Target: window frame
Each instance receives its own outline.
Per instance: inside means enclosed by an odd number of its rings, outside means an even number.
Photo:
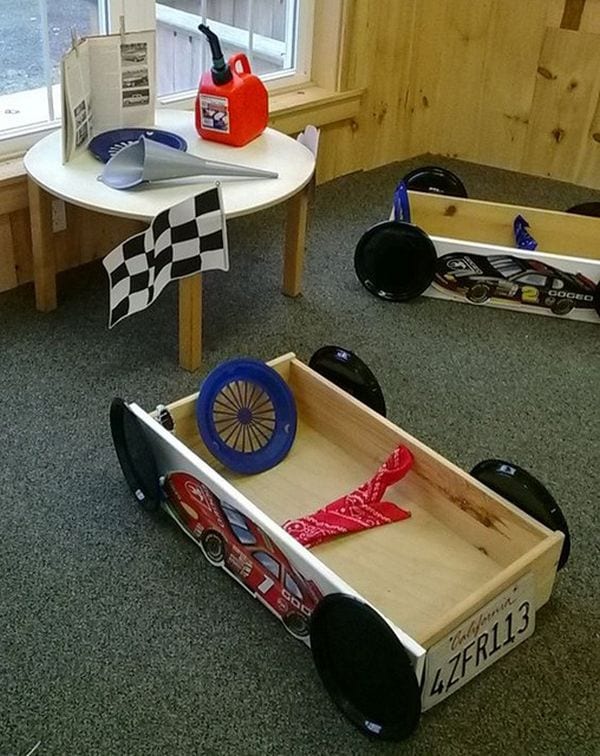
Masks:
[[[268,74],[262,78],[271,94],[289,91],[311,82],[311,69],[315,27],[314,20],[316,9],[315,0],[299,0],[302,4],[302,24],[296,18],[295,23],[299,23],[299,36],[297,42],[297,64],[303,70],[290,74]],[[99,5],[99,20],[100,28],[105,28],[107,33],[118,33],[120,26],[120,18],[124,17],[125,27],[129,31],[145,30],[156,27],[156,0],[103,0]],[[60,116],[51,122],[45,121],[5,131],[0,131],[0,162],[11,160],[22,156],[36,142],[60,128]],[[156,109],[165,107],[187,109],[193,108],[196,92],[189,91],[164,96],[157,98]],[[60,113],[60,83],[52,86],[52,93],[56,112]]]

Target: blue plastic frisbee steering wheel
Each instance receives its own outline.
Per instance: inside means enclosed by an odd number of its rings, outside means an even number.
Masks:
[[[286,456],[294,441],[297,424],[297,414],[293,394],[286,383],[275,370],[259,360],[247,358],[237,358],[221,364],[209,374],[201,385],[196,406],[196,416],[200,435],[208,449],[219,461],[234,471],[246,474],[259,473],[276,465]]]

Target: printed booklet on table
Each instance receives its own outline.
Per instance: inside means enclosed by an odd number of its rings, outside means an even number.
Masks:
[[[80,151],[86,149],[93,136],[108,130],[123,127],[154,125],[155,116],[156,84],[155,79],[155,31],[147,31],[89,37],[78,41],[61,60],[62,138],[63,163],[67,163]]]

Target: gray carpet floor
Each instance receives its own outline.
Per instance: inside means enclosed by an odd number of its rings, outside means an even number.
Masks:
[[[177,368],[176,286],[171,286],[152,308],[107,331],[107,281],[99,262],[59,276],[60,308],[46,315],[35,312],[31,285],[0,295],[0,388],[5,407],[0,413],[0,484],[2,488],[0,558],[0,756],[23,756],[40,741],[38,756],[246,754],[597,754],[600,748],[598,546],[600,328],[595,325],[423,298],[403,306],[371,297],[355,278],[352,261],[355,242],[368,226],[388,216],[394,185],[411,167],[433,161],[458,171],[473,197],[564,209],[577,202],[600,199],[600,192],[430,156],[330,182],[317,190],[310,230],[303,297],[291,302],[279,294],[283,213],[279,208],[230,223],[231,272],[205,275],[205,364],[196,375]],[[309,651],[285,633],[277,620],[221,571],[210,568],[192,543],[171,523],[139,512],[126,487],[111,444],[107,409],[116,394],[149,408],[195,391],[204,373],[223,360],[242,353],[264,359],[292,350],[305,360],[323,343],[338,343],[359,353],[380,379],[392,420],[466,470],[486,456],[506,457],[524,466],[546,483],[568,518],[573,542],[571,560],[558,577],[551,601],[539,612],[534,636],[425,716],[413,738],[400,744],[371,743],[346,722],[327,696],[313,668]]]

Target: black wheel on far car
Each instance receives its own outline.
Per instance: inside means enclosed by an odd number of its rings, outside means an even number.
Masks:
[[[573,301],[566,299],[557,299],[551,306],[551,310],[554,314],[564,316],[571,312],[574,306]]]
[[[594,295],[594,307],[598,315],[600,316],[600,283],[598,283],[595,290]]]
[[[305,638],[309,632],[309,622],[306,616],[298,612],[293,612],[284,617],[283,621],[289,633],[295,637],[300,638]]]
[[[466,293],[466,296],[468,300],[474,303],[480,304],[485,302],[489,299],[491,294],[490,289],[487,285],[480,283],[473,285]]]
[[[219,566],[223,563],[225,556],[225,543],[221,534],[213,530],[205,530],[202,534],[200,540],[206,556],[209,562],[215,566]]]

